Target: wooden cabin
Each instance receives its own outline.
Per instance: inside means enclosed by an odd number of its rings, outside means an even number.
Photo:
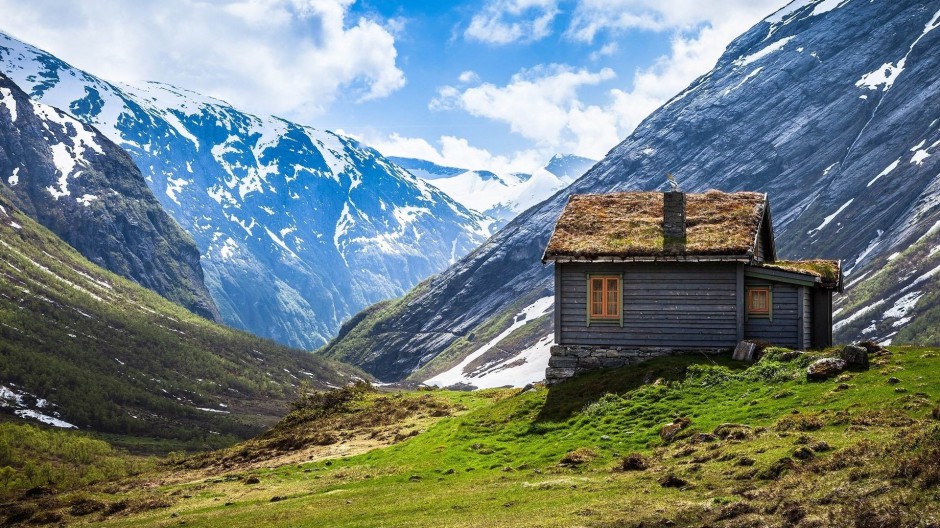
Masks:
[[[767,195],[750,192],[727,193],[711,191],[702,194],[639,192],[571,196],[554,229],[542,261],[555,263],[555,340],[546,377],[550,384],[590,369],[628,365],[659,355],[695,351],[714,353],[730,351],[742,340],[757,340],[795,349],[823,348],[832,344],[832,294],[843,289],[840,262],[827,260],[777,261],[771,213]]]

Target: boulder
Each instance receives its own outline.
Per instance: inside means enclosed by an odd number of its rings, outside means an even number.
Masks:
[[[858,367],[865,369],[869,368],[868,351],[864,346],[850,344],[845,346],[839,353],[839,357],[849,366]]]
[[[751,341],[740,341],[734,349],[732,360],[752,362],[757,358],[755,358],[758,347],[757,344]]]
[[[811,381],[822,381],[834,377],[843,371],[847,365],[843,359],[837,358],[822,358],[811,363],[807,368],[807,379]]]

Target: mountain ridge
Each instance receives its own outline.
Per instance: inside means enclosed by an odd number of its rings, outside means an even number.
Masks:
[[[195,242],[163,210],[129,156],[95,129],[76,120],[57,109],[31,100],[16,84],[0,72],[0,192],[91,260],[164,296],[211,320],[219,321],[221,317],[206,288]]]
[[[396,157],[391,159],[398,165],[435,186],[466,207],[496,220],[493,228],[500,227],[525,210],[570,184],[597,162],[580,156],[555,154],[544,167],[530,173],[496,173],[478,168],[473,170],[441,166],[429,161],[413,158]]]
[[[490,220],[473,213],[352,138],[271,117],[259,117],[241,111],[220,100],[161,83],[113,84],[77,69],[40,50],[0,33],[0,68],[35,98],[66,109],[83,122],[92,124],[130,153],[165,210],[195,239],[210,292],[226,323],[296,347],[311,349],[326,342],[344,320],[371,303],[399,295],[476,247],[488,234]]]

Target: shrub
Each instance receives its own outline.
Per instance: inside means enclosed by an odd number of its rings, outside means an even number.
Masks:
[[[626,471],[642,471],[648,469],[649,465],[648,459],[640,453],[633,453],[623,458],[620,467],[621,470]]]
[[[295,415],[299,414],[306,418],[317,418],[334,414],[349,412],[350,408],[349,404],[363,398],[366,394],[375,390],[369,382],[361,380],[341,388],[324,391],[311,391],[308,381],[304,380],[298,390],[298,398],[290,403]]]
[[[799,431],[803,432],[819,430],[825,426],[823,419],[818,414],[801,414],[803,413],[785,416],[777,421],[776,428],[779,431]]]
[[[560,465],[567,466],[579,466],[595,459],[598,455],[591,449],[582,447],[569,452],[564,455],[560,461]]]

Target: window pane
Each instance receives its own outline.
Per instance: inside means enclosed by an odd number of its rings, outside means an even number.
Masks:
[[[619,316],[619,297],[620,299],[619,283],[619,279],[607,279],[607,315],[614,316]]]

